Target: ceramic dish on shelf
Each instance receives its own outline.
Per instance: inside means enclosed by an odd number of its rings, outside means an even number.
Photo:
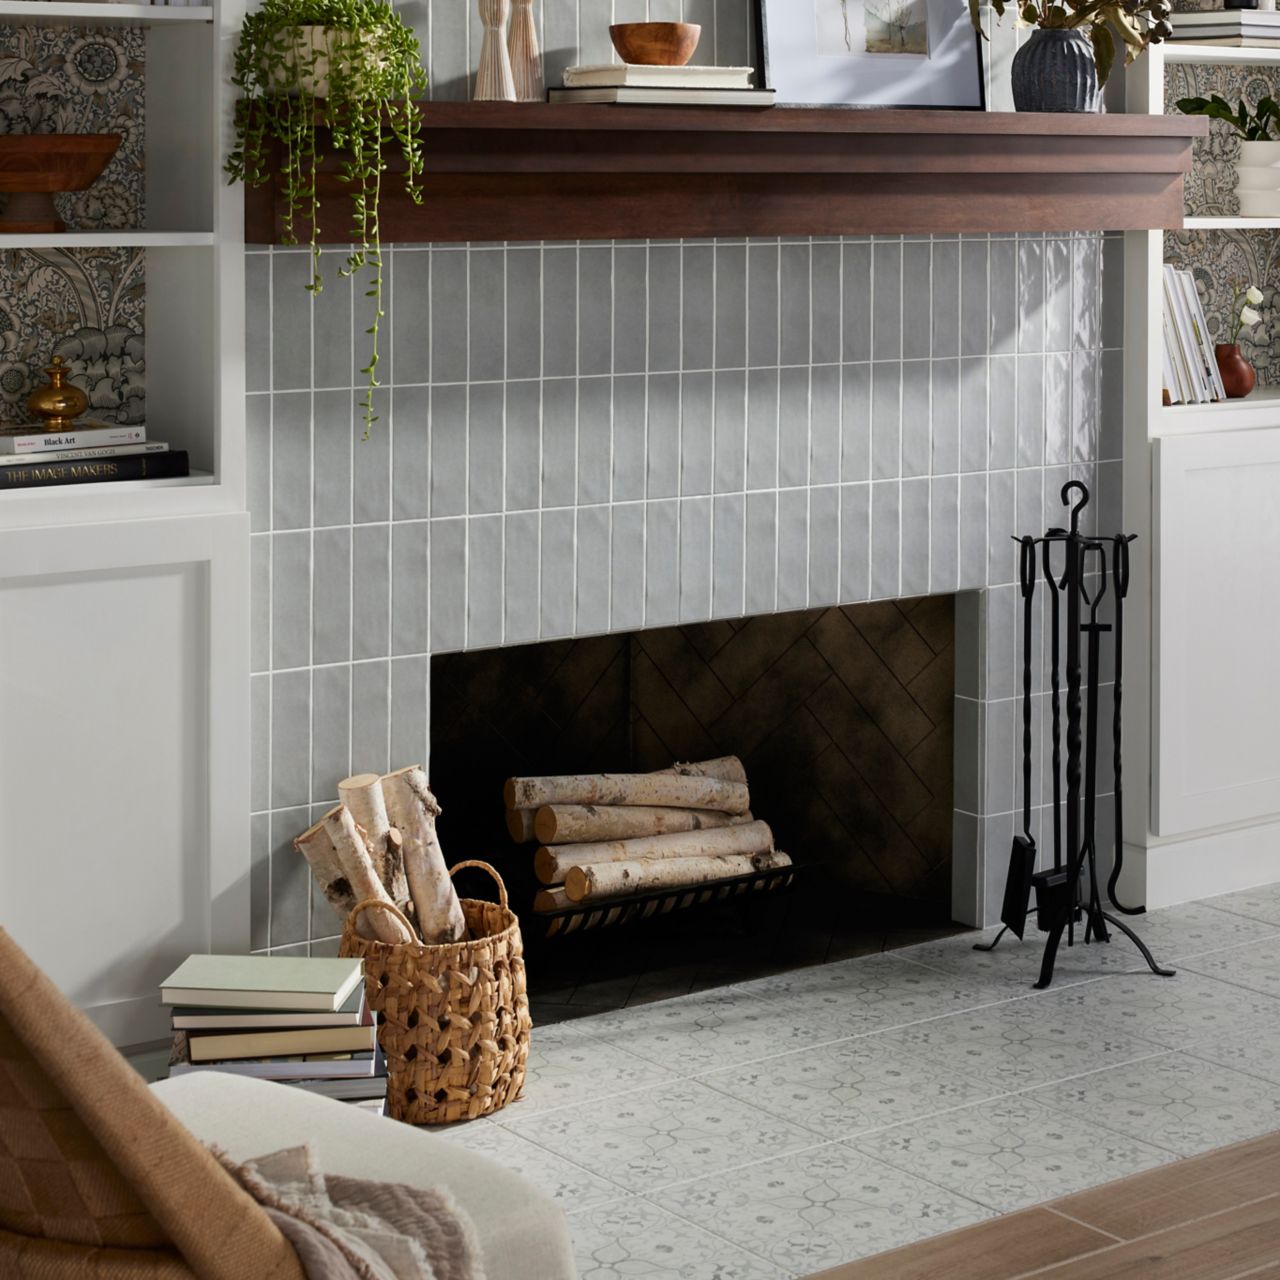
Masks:
[[[636,65],[682,66],[687,64],[696,50],[702,31],[700,24],[677,22],[640,22],[615,24],[610,27],[610,36],[615,49],[625,63]]]
[[[52,197],[57,193],[86,190],[100,176],[122,142],[119,134],[45,134],[23,135],[0,135],[0,192],[5,194],[4,211],[0,218],[0,234],[63,232],[67,227],[57,213]]]

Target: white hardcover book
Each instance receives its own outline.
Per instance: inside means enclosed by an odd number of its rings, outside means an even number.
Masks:
[[[699,89],[641,88],[624,86],[616,87],[569,89],[553,89],[547,94],[550,103],[705,106],[767,107],[774,105],[776,97],[774,90],[742,89]]]
[[[1162,300],[1163,318],[1167,348],[1173,368],[1177,392],[1176,399],[1182,403],[1192,403],[1193,399],[1189,385],[1189,379],[1184,364],[1177,332],[1176,317],[1170,282],[1166,271],[1162,273]]]
[[[1162,372],[1164,389],[1167,393],[1171,404],[1180,404],[1184,399],[1180,380],[1177,376],[1175,364],[1171,352],[1172,341],[1167,313],[1162,316]]]
[[[1206,359],[1201,329],[1197,321],[1191,298],[1188,294],[1189,273],[1176,270],[1174,276],[1189,348],[1188,355],[1193,364],[1204,403],[1212,402],[1217,398],[1211,370],[1212,362]],[[1191,281],[1191,294],[1194,294],[1194,283]]]
[[[41,453],[40,462],[57,462],[90,460],[99,458],[157,454],[169,452],[171,446],[166,442],[143,442],[145,443],[65,450],[52,453]],[[31,465],[31,454],[0,454],[0,466]]]
[[[24,454],[57,452],[78,449],[141,443],[146,441],[146,430],[144,425],[86,425],[64,432],[47,432],[35,430],[29,425],[7,426],[0,427],[0,454]]]
[[[1199,355],[1193,331],[1182,294],[1181,283],[1177,277],[1176,268],[1166,264],[1164,271],[1166,291],[1172,310],[1179,348],[1194,402],[1205,403],[1209,398],[1209,388]]]
[[[683,66],[658,66],[612,63],[569,67],[563,74],[564,88],[636,87],[663,88],[750,89],[753,83],[754,69],[747,67]]]
[[[1225,388],[1222,383],[1206,319],[1192,273],[1184,269],[1179,272],[1190,320],[1197,338],[1202,363],[1206,372],[1212,401],[1226,400]]]

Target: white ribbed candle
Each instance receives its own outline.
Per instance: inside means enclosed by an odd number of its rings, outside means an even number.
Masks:
[[[479,0],[479,13],[484,26],[484,35],[476,81],[474,99],[478,101],[515,101],[516,95],[511,64],[504,38],[504,31],[510,11],[510,0]]]
[[[544,97],[544,74],[533,11],[534,0],[514,0],[508,40],[508,47],[517,101],[542,101]]]

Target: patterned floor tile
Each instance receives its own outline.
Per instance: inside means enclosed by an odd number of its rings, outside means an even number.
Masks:
[[[568,1110],[564,1109],[510,1122],[515,1132],[628,1190],[641,1192],[727,1170],[742,1164],[811,1145],[814,1136],[800,1126],[779,1120],[693,1080],[648,1088]]]
[[[1175,1159],[1172,1153],[1076,1119],[1025,1095],[984,1103],[854,1139],[851,1145],[906,1171],[1001,1212],[1008,1212],[1149,1169]]]
[[[644,1200],[633,1198],[568,1217],[574,1244],[579,1280],[781,1280],[784,1273],[766,1262]]]
[[[1185,958],[1264,939],[1280,937],[1280,929],[1271,924],[1218,908],[1210,903],[1196,902],[1160,909],[1126,921],[1144,940],[1160,962],[1174,964]]]
[[[623,1189],[573,1162],[503,1128],[494,1117],[435,1129],[433,1135],[496,1161],[505,1168],[524,1177],[552,1198],[566,1211],[605,1203],[625,1195]]]
[[[729,1178],[717,1177],[675,1187],[651,1197],[667,1208],[738,1243],[791,1274],[805,1275],[991,1217],[991,1210],[843,1145],[831,1145],[751,1166]]]
[[[949,974],[962,981],[980,983],[982,988],[1005,988],[1008,996],[1031,996],[1040,972],[1045,936],[1029,929],[1023,942],[1007,932],[994,951],[975,951],[975,943],[991,943],[1000,931],[996,928],[908,948],[896,954],[911,962]],[[1069,948],[1064,944],[1059,950],[1053,985],[1058,988],[1093,980],[1118,968],[1130,967],[1129,956],[1108,945],[1079,945]]]
[[[1203,905],[1280,926],[1280,883],[1235,892],[1203,900]]]
[[[1029,1096],[1072,1115],[1187,1156],[1280,1129],[1280,1087],[1184,1054],[1173,1053],[1141,1063],[1112,1068],[1033,1092]]]
[[[1280,997],[1280,937],[1189,958],[1182,966],[1187,970],[1275,997]]]

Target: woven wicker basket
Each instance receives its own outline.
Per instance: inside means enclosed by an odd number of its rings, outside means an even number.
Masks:
[[[489,1115],[518,1098],[524,1083],[531,1028],[521,934],[500,875],[485,862],[463,861],[450,874],[472,866],[487,871],[498,885],[499,903],[462,899],[469,938],[449,945],[389,944],[363,938],[355,932],[355,921],[363,910],[379,907],[405,919],[395,907],[373,899],[357,904],[345,923],[340,954],[364,959],[367,1002],[377,1015],[380,1041],[388,1066],[388,1113],[395,1119],[419,1125],[442,1124]]]

